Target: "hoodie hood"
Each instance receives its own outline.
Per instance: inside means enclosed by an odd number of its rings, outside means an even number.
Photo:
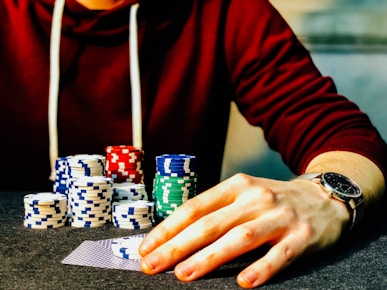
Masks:
[[[66,0],[62,22],[62,34],[73,38],[77,38],[88,41],[93,41],[102,43],[114,40],[127,40],[128,31],[129,13],[130,7],[134,4],[140,4],[140,8],[138,12],[138,20],[140,30],[145,19],[152,29],[158,33],[167,33],[170,26],[176,21],[182,21],[183,11],[187,11],[184,7],[190,6],[190,1],[166,0],[167,1],[149,0],[127,0],[120,5],[108,10],[90,10],[79,3],[75,0]],[[52,14],[55,0],[38,0],[35,5],[44,27],[48,33],[52,22]]]

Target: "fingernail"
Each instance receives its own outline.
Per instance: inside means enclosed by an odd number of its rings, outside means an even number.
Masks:
[[[159,262],[158,260],[159,260],[157,256],[153,255],[149,255],[149,256],[144,257],[141,262],[142,266],[145,271],[145,272],[149,273],[149,271],[153,272],[155,271],[158,266]],[[145,265],[146,269],[144,269],[144,268]],[[147,269],[148,271],[146,271]]]
[[[195,270],[195,266],[196,266],[194,262],[188,261],[184,261],[186,262],[183,262],[178,265],[177,264],[176,271],[177,271],[183,276],[187,277],[187,278],[191,276],[194,272]]]
[[[241,274],[241,278],[250,284],[256,284],[257,280],[258,280],[258,276],[256,272],[251,270],[247,270]]]
[[[149,253],[153,250],[154,245],[154,241],[151,239],[144,239],[140,246],[139,250],[141,254],[145,255]]]

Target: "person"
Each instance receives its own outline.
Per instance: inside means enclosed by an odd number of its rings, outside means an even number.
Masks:
[[[51,188],[49,177],[55,157],[83,153],[103,153],[107,145],[134,144],[142,147],[145,153],[144,173],[147,190],[151,191],[155,156],[167,153],[191,154],[197,156],[198,188],[199,194],[185,203],[150,232],[140,246],[141,266],[144,273],[153,275],[173,268],[178,279],[188,281],[198,279],[231,260],[265,244],[270,245],[270,250],[241,272],[237,278],[238,285],[248,289],[265,283],[300,257],[326,249],[335,244],[359,219],[364,205],[366,214],[383,199],[387,173],[386,144],[368,117],[352,102],[337,92],[333,80],[319,72],[307,51],[281,16],[267,0],[163,0],[25,0],[27,1],[0,1],[0,78],[1,190],[41,190]],[[219,180],[231,100],[251,125],[262,127],[269,146],[281,154],[284,161],[296,175],[313,174],[286,181],[250,176],[241,172],[223,181]],[[348,204],[330,197],[322,186],[316,182],[321,176],[338,178],[344,192],[354,189],[356,208],[347,208]]]

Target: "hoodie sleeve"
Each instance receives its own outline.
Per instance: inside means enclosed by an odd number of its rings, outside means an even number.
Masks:
[[[276,10],[265,0],[248,0],[246,1],[231,1],[228,12],[225,36],[225,48],[230,77],[235,89],[238,108],[250,124],[262,127],[269,146],[280,153],[285,163],[297,174],[302,173],[312,158],[321,153],[329,151],[342,150],[358,153],[368,158],[379,166],[387,180],[387,146],[376,129],[371,123],[367,115],[360,111],[356,105],[343,96],[339,95],[331,78],[323,76],[314,65],[309,53],[301,44],[287,24]]]

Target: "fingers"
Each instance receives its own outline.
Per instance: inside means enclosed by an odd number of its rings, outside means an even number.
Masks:
[[[296,219],[294,214],[290,209],[284,209],[273,211],[273,212],[260,218],[244,223],[233,228],[217,240],[175,267],[175,274],[177,278],[183,281],[192,281],[208,273],[231,260],[256,248],[269,241],[279,240],[288,233],[288,222]]]
[[[212,243],[234,227],[246,221],[254,218],[255,216],[246,215],[246,211],[241,211],[237,204],[230,204],[202,217],[198,220],[188,226],[179,233],[173,237],[167,242],[161,245],[142,259],[141,264],[142,270],[148,274],[154,274],[168,269],[191,254],[204,247]],[[233,216],[229,216],[231,212]],[[216,245],[214,251],[216,253]]]
[[[227,180],[191,199],[186,202],[181,206],[170,216],[162,222],[146,236],[139,248],[139,252],[143,256],[148,254],[164,243],[169,240],[191,224],[200,219],[200,218],[232,203],[238,190],[241,185],[237,179],[239,178],[231,178]]]
[[[232,202],[225,199],[221,200],[212,198],[212,202],[208,201],[209,196],[205,193],[204,193],[186,202],[178,208],[177,208],[175,212],[163,221],[150,232],[147,235],[139,247],[139,251],[142,256],[144,256],[148,254],[164,243],[171,239],[186,228],[202,217],[223,207]]]
[[[293,261],[304,253],[307,246],[306,239],[311,236],[309,226],[303,225],[299,231],[289,234],[270,249],[266,255],[248,267],[239,274],[237,278],[237,281],[240,286],[244,288],[253,288],[261,285],[265,283],[279,272],[291,264]]]

